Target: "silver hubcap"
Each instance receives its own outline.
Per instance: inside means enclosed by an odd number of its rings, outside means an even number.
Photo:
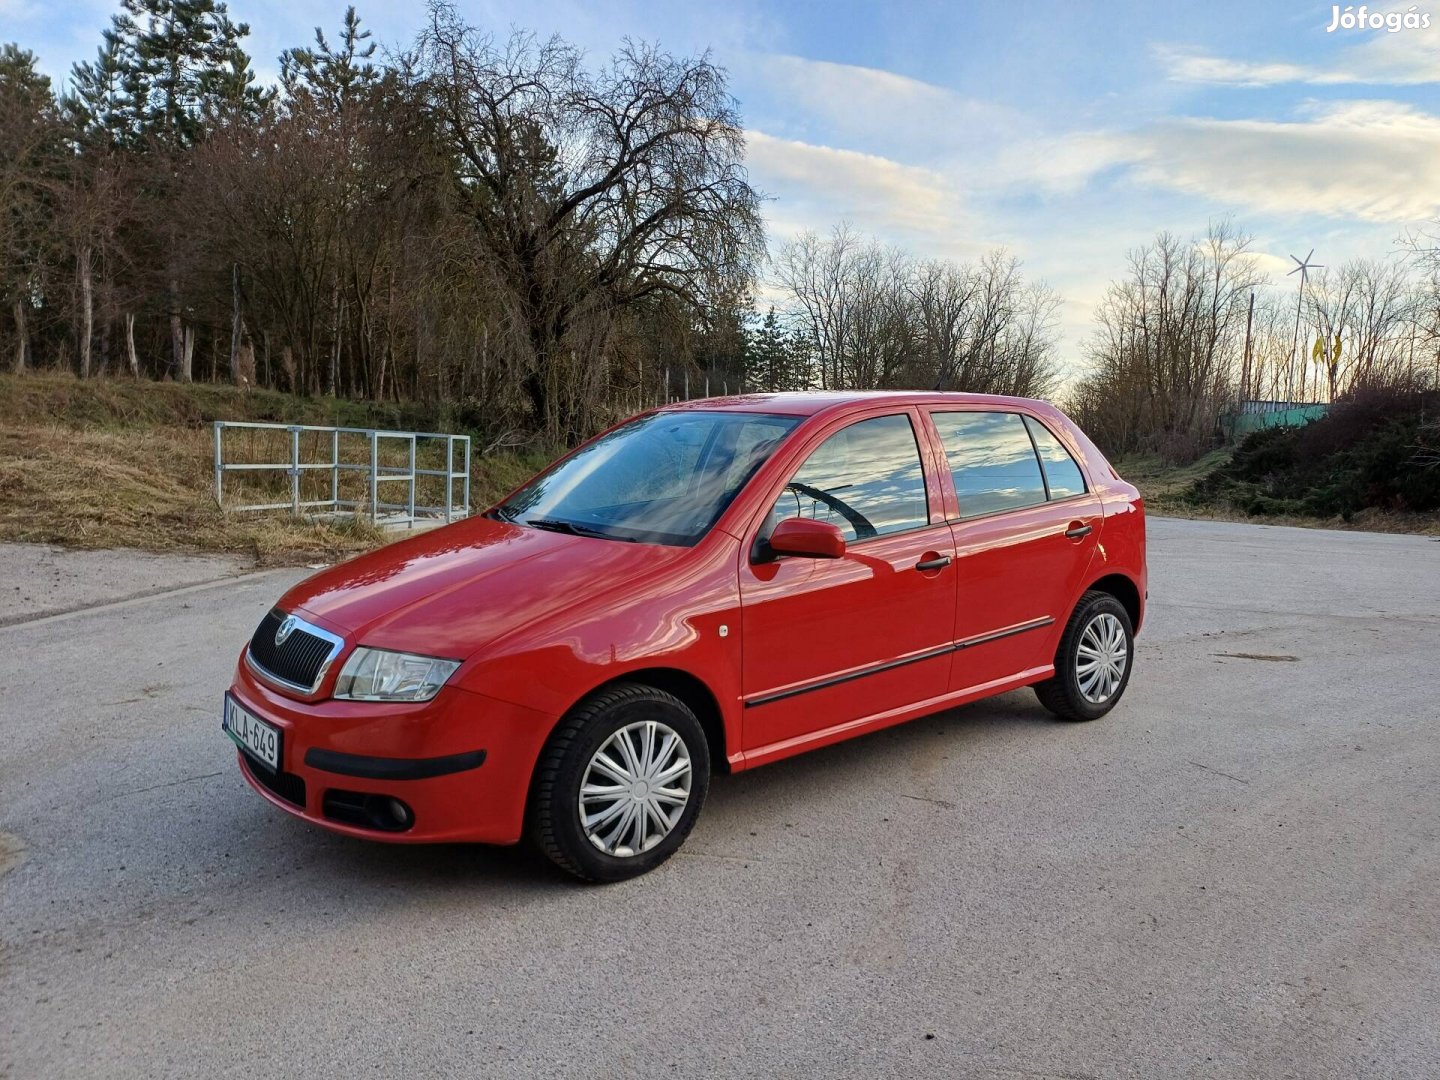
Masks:
[[[1091,703],[1100,704],[1108,700],[1120,686],[1128,661],[1128,645],[1123,626],[1113,614],[1103,613],[1094,618],[1086,627],[1080,638],[1076,666],[1077,679],[1082,695]]]
[[[680,737],[671,727],[656,721],[638,721],[615,732],[593,755],[583,775],[578,804],[579,819],[587,838],[601,851],[617,857],[631,857],[654,847],[668,835],[682,816],[690,797],[692,769],[689,751]]]

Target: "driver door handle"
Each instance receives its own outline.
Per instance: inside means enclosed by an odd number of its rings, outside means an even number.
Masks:
[[[1064,535],[1068,538],[1075,539],[1079,539],[1088,535],[1093,531],[1093,527],[1089,524],[1076,525],[1066,530]]]
[[[950,564],[952,560],[950,555],[941,555],[934,558],[924,559],[915,564],[915,569],[921,571],[932,571],[942,569]]]

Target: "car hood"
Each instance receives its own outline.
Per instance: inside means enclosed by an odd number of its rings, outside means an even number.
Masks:
[[[387,546],[328,569],[296,585],[280,600],[280,608],[312,617],[350,640],[377,647],[464,659],[516,628],[532,625],[615,586],[632,585],[661,572],[690,549],[573,536],[477,517]]]

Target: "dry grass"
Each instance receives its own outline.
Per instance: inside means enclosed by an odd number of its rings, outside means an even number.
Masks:
[[[335,558],[380,545],[387,537],[367,523],[335,525],[294,522],[286,515],[266,514],[238,515],[221,513],[209,493],[208,441],[202,432],[154,430],[119,433],[36,426],[19,428],[8,426],[0,433],[0,539],[91,548],[129,547],[150,550],[222,552],[248,554],[260,565]]]
[[[132,547],[146,550],[238,553],[262,566],[337,559],[399,538],[363,522],[319,523],[293,519],[287,512],[223,513],[213,500],[211,419],[270,419],[304,423],[374,423],[353,403],[292,399],[280,394],[246,395],[228,388],[99,380],[86,383],[66,377],[0,376],[0,540],[47,543],[84,548]],[[545,454],[497,455],[471,462],[471,505],[483,507],[524,480],[545,462]],[[281,501],[289,496],[283,475],[268,475],[227,480],[227,494],[247,501]],[[286,454],[262,438],[236,445],[236,460],[281,460]],[[418,494],[421,501],[444,502],[439,479]],[[306,485],[329,487],[329,472],[307,476]],[[398,445],[385,455],[396,465],[402,462]]]
[[[1168,465],[1157,455],[1135,456],[1116,460],[1115,466],[1120,475],[1140,489],[1148,504],[1159,504],[1178,494],[1195,481],[1225,464],[1231,458],[1229,449],[1218,449],[1185,466]]]

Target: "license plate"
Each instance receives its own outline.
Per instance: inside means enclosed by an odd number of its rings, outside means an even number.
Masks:
[[[222,719],[222,730],[243,750],[253,758],[273,771],[279,771],[281,756],[281,731],[276,727],[256,717],[241,706],[230,696],[226,694]]]

